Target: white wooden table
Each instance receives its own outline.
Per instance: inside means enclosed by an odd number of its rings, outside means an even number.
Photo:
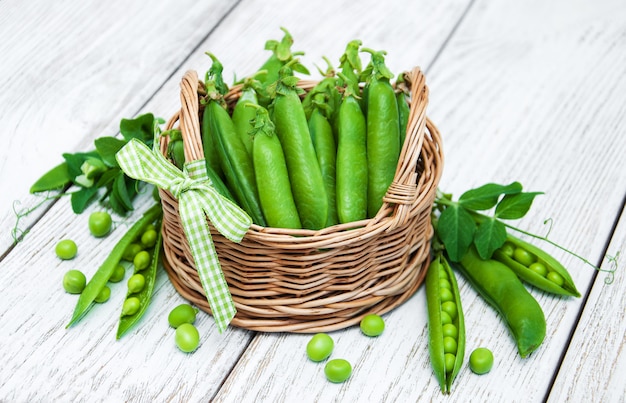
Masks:
[[[152,303],[141,323],[119,342],[114,339],[123,287],[114,287],[110,303],[99,305],[76,327],[65,329],[77,298],[62,291],[61,278],[70,267],[92,274],[124,231],[117,231],[99,241],[86,232],[87,214],[73,215],[67,198],[46,202],[16,224],[19,231],[28,231],[21,242],[14,244],[15,211],[35,207],[42,199],[28,194],[29,186],[45,171],[60,162],[62,152],[88,151],[96,137],[117,134],[120,119],[149,111],[166,118],[179,108],[178,85],[185,70],[205,71],[210,63],[204,52],[214,52],[226,66],[226,77],[251,73],[265,60],[264,41],[281,38],[280,25],[290,29],[307,66],[321,65],[323,54],[336,62],[348,40],[360,38],[368,47],[388,50],[388,63],[395,73],[419,65],[425,72],[431,95],[428,114],[443,134],[446,163],[440,188],[456,194],[484,183],[520,181],[529,190],[545,191],[518,226],[544,235],[544,219],[554,220],[550,238],[609,270],[605,257],[626,250],[626,224],[623,220],[626,180],[626,4],[621,0],[525,0],[514,2],[479,0],[328,1],[178,0],[42,1],[4,0],[0,2],[0,244],[0,402],[116,401],[287,401],[521,401],[622,402],[626,400],[626,280],[622,263],[612,284],[605,284],[606,276],[552,246],[545,248],[567,266],[583,296],[579,299],[559,298],[531,289],[547,315],[548,333],[544,344],[527,359],[521,359],[503,322],[459,276],[467,329],[467,354],[479,345],[491,348],[496,358],[491,373],[477,377],[464,365],[448,398],[440,393],[428,359],[425,296],[423,287],[406,303],[384,316],[388,328],[378,339],[365,338],[356,327],[331,333],[337,343],[333,356],[347,358],[355,369],[349,382],[334,385],[324,380],[323,365],[308,361],[303,351],[310,335],[256,333],[234,327],[219,335],[210,316],[202,313],[197,321],[202,343],[193,355],[178,352],[166,317],[170,309],[184,301],[160,270]],[[71,262],[62,262],[54,255],[54,244],[67,236],[79,243],[80,254]]]

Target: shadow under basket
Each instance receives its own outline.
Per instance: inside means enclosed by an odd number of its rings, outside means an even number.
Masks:
[[[430,244],[433,233],[430,214],[443,167],[443,156],[440,134],[425,112],[428,101],[428,90],[422,72],[417,67],[406,74],[406,84],[410,91],[410,114],[406,137],[401,153],[394,180],[384,199],[382,208],[375,217],[362,221],[332,226],[318,231],[271,228],[253,224],[239,244],[229,241],[209,223],[212,239],[237,310],[231,325],[256,331],[312,333],[333,331],[359,323],[363,316],[370,313],[383,314],[400,305],[415,293],[425,276],[430,259]],[[163,211],[164,266],[173,285],[182,296],[206,312],[211,312],[197,273],[178,213],[178,202],[169,191],[160,189]],[[178,127],[182,133],[187,161],[203,158],[200,128],[201,109],[199,99],[204,94],[204,86],[194,71],[188,71],[181,82],[181,110],[170,119],[166,129]],[[240,96],[241,87],[235,85],[225,97],[231,108]],[[299,86],[308,92],[317,82],[300,80]],[[161,140],[161,151],[166,152],[167,136]]]

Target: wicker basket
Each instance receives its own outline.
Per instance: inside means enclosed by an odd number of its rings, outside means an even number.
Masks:
[[[429,259],[429,250],[432,233],[430,213],[443,166],[443,157],[439,132],[425,115],[428,93],[423,74],[417,68],[408,73],[408,84],[411,90],[411,110],[407,134],[394,180],[387,193],[381,210],[373,219],[338,225],[317,231],[270,228],[253,224],[240,244],[227,240],[210,225],[212,238],[237,309],[232,325],[257,331],[309,333],[331,331],[358,323],[366,313],[386,313],[413,295],[424,278]],[[164,214],[163,223],[164,265],[172,283],[182,296],[210,314],[210,309],[193,263],[190,250],[181,226],[177,200],[167,191],[160,189]],[[201,141],[199,96],[205,92],[194,71],[189,71],[181,82],[181,109],[167,124],[168,129],[178,126],[182,132],[187,161],[203,158]],[[240,87],[233,87],[225,98],[232,106],[240,96]],[[299,87],[309,91],[317,82],[301,80]],[[161,151],[166,151],[168,137],[163,137]]]

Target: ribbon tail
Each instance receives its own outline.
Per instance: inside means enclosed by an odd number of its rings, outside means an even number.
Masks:
[[[198,273],[215,321],[220,334],[226,329],[236,313],[235,305],[227,283],[219,262],[218,256],[213,244],[207,222],[203,215],[202,220],[197,219],[198,210],[193,200],[189,200],[190,194],[185,192],[179,200],[179,212],[183,226]]]

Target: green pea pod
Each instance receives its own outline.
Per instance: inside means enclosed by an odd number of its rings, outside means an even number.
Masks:
[[[211,126],[210,115],[207,111],[206,104],[205,107],[202,120],[201,131],[203,150],[207,171],[211,171],[221,178],[224,176],[220,163],[219,157],[215,143],[214,135],[211,131]]]
[[[540,289],[550,293],[569,296],[580,297],[580,293],[576,288],[572,278],[564,266],[549,254],[535,246],[510,235],[507,235],[507,244],[494,252],[493,259],[497,260],[503,263],[512,270],[524,281]],[[520,248],[529,253],[532,257],[534,261],[529,267],[514,259],[515,248]]]
[[[184,150],[184,146],[182,136],[180,130],[173,129],[163,133],[164,136],[167,135],[169,136],[169,140],[167,148],[167,155],[169,159],[173,162],[176,167],[182,170],[185,162]]]
[[[233,110],[232,118],[237,134],[241,139],[249,155],[252,155],[253,139],[250,133],[253,127],[252,122],[256,115],[256,110],[253,108],[247,107],[247,105],[259,105],[256,90],[251,87],[244,87],[240,96]]]
[[[314,108],[309,121],[309,128],[317,158],[323,177],[326,193],[328,200],[328,212],[327,216],[326,227],[334,225],[338,223],[336,203],[336,155],[337,151],[333,131],[331,124],[319,106]]]
[[[50,170],[40,177],[30,188],[30,193],[35,193],[52,190],[61,190],[72,182],[72,178],[69,172],[67,162],[63,162]]]
[[[450,393],[452,384],[462,366],[465,352],[465,332],[464,319],[458,286],[455,276],[444,256],[437,255],[431,263],[427,272],[425,283],[428,311],[429,349],[431,364],[438,380],[443,393]],[[447,312],[455,311],[454,317]],[[453,302],[453,306],[448,305]]]
[[[389,81],[393,75],[388,70],[384,63],[384,52],[376,52],[366,48],[362,50],[372,54],[372,73],[368,82],[366,123],[367,121],[367,149],[368,171],[368,218],[376,215],[380,209],[385,195],[394,178],[398,163],[400,151],[399,116],[398,107],[394,90]]]
[[[294,198],[303,227],[307,229],[320,229],[324,227],[327,221],[328,205],[321,169],[317,160],[306,117],[296,86],[298,79],[293,75],[289,63],[281,72],[281,77],[276,86],[273,102],[273,117],[277,133],[284,151]]]
[[[146,211],[143,215],[122,237],[117,243],[108,256],[87,284],[80,296],[75,307],[72,317],[66,328],[70,327],[79,321],[88,311],[92,306],[96,298],[100,292],[106,285],[121,259],[128,246],[136,240],[138,236],[146,227],[152,223],[162,215],[162,209],[160,204],[156,204]]]
[[[205,107],[205,113],[208,117],[208,128],[216,148],[220,165],[225,177],[225,181],[241,208],[249,214],[254,223],[263,226],[267,225],[263,215],[257,189],[252,159],[246,150],[244,145],[237,133],[233,122],[227,110],[222,105],[223,99],[215,84],[221,81],[221,68],[214,65],[221,66],[220,62],[213,55],[209,54],[213,61],[212,71],[214,75],[206,84],[208,101]]]
[[[254,168],[256,172],[257,187],[259,194],[263,213],[269,226],[277,228],[286,228],[297,229],[302,227],[291,189],[285,158],[280,141],[275,133],[275,128],[266,109],[259,106],[257,108],[249,107],[249,109],[255,110],[256,116],[254,123],[253,158]]]
[[[405,84],[405,76],[403,72],[399,77],[396,83],[396,98],[398,106],[399,117],[399,121],[400,129],[399,127],[400,141],[400,148],[401,150],[406,137],[410,110],[409,101],[408,103],[409,96],[408,98],[409,91]]]
[[[367,218],[367,190],[368,170],[366,144],[366,122],[358,100],[348,90],[341,105],[339,114],[337,155],[336,168],[336,201],[338,218],[341,223],[358,221]]]
[[[162,233],[159,229],[157,232],[157,239],[152,251],[150,265],[146,269],[139,271],[145,277],[145,284],[139,292],[135,293],[131,293],[126,297],[136,297],[139,299],[140,303],[139,309],[134,314],[121,316],[118,326],[116,339],[120,339],[125,334],[140,320],[149,305],[155,285],[157,271],[160,259],[162,240]]]
[[[535,299],[526,289],[515,273],[505,265],[498,261],[481,259],[473,245],[460,261],[460,265],[457,266],[473,287],[503,318],[510,330],[516,342],[520,356],[524,358],[539,347],[545,338],[546,330],[546,320],[541,307]]]

